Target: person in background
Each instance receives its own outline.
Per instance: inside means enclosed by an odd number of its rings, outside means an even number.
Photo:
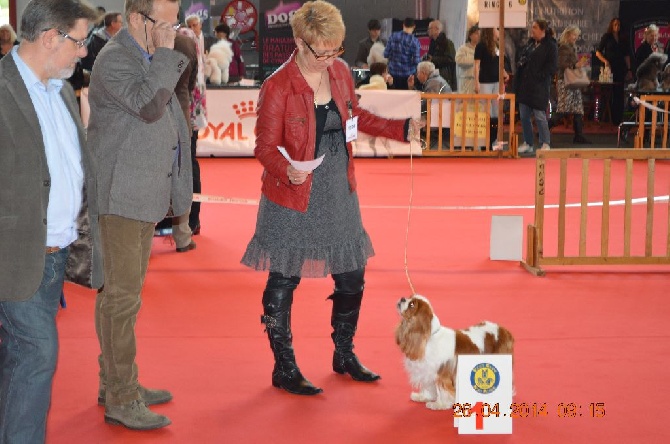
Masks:
[[[474,94],[474,85],[475,81],[474,74],[474,54],[475,48],[479,42],[480,38],[479,28],[478,25],[474,25],[468,30],[467,37],[467,41],[456,51],[455,60],[459,70],[458,83],[458,92],[464,94]]]
[[[182,27],[177,30],[174,43],[174,49],[187,57],[189,62],[178,81],[175,88],[175,92],[189,129],[189,134],[192,134],[193,128],[193,122],[191,118],[192,100],[197,80],[198,53],[197,40],[193,31],[185,27]],[[182,215],[172,217],[172,237],[175,243],[177,253],[182,253],[190,251],[197,247],[196,243],[192,240],[193,233],[189,225],[190,214],[190,210]],[[191,159],[195,157],[191,151]],[[196,165],[199,166],[196,159]]]
[[[370,65],[370,76],[369,83],[361,85],[358,89],[366,89],[387,90],[389,85],[393,85],[393,78],[388,72],[388,68],[386,63],[381,62],[377,62]]]
[[[595,55],[603,64],[611,69],[614,85],[612,86],[611,109],[612,123],[617,126],[623,120],[624,100],[624,82],[633,80],[630,56],[625,39],[621,30],[621,21],[617,18],[613,18],[610,22],[607,31],[602,37],[597,47]]]
[[[663,52],[663,48],[659,44],[658,40],[659,36],[659,29],[655,24],[650,24],[644,31],[644,39],[640,46],[637,49],[635,53],[635,68],[637,69],[651,54],[656,52],[661,53]]]
[[[95,22],[91,23],[86,39],[86,41],[89,41],[92,34],[103,27],[104,27],[104,17],[106,13],[106,8],[102,6],[97,6],[96,9],[97,17]]]
[[[381,31],[381,23],[376,19],[370,19],[367,25],[369,36],[359,41],[358,51],[355,62],[355,66],[362,68],[369,68],[368,57],[371,48],[375,43],[379,42],[382,46],[386,47],[386,40],[380,37]]]
[[[275,362],[272,374],[272,385],[293,394],[314,395],[323,392],[302,375],[298,367],[292,345],[291,317],[294,291],[303,277],[324,277],[330,274],[334,281],[334,292],[327,298],[333,301],[331,320],[332,336],[335,347],[332,363],[333,372],[348,374],[356,381],[373,382],[381,377],[364,367],[353,352],[353,339],[357,328],[363,295],[365,268],[368,258],[374,254],[371,241],[363,226],[357,194],[352,143],[345,140],[347,123],[356,117],[359,131],[398,140],[408,140],[419,133],[420,121],[410,119],[392,120],[379,117],[359,107],[349,66],[338,57],[342,54],[345,28],[340,11],[328,2],[319,0],[305,2],[293,15],[290,22],[297,47],[289,59],[263,83],[258,99],[255,156],[263,166],[262,191],[255,232],[241,261],[246,266],[269,273],[262,299],[263,311],[261,321],[265,326]],[[294,168],[278,149],[284,146],[291,159],[302,161],[324,156],[322,164],[310,172]],[[348,136],[357,137],[356,131],[348,130]]]
[[[580,89],[569,89],[565,87],[564,76],[565,69],[572,68],[583,68],[589,64],[589,60],[585,57],[578,59],[575,47],[575,44],[581,33],[580,29],[575,26],[567,26],[562,33],[559,42],[557,69],[557,94],[558,98],[557,111],[558,115],[572,115],[574,132],[573,143],[580,144],[590,144],[591,142],[584,137],[583,131],[584,121],[583,117],[584,111],[583,107],[582,94]]]
[[[439,94],[444,93],[451,93],[452,91],[447,81],[441,76],[439,71],[431,61],[422,61],[417,66],[416,75],[409,76],[408,83],[409,89],[415,89],[416,87],[420,87],[422,92]],[[416,84],[415,80],[418,80],[418,84]]]
[[[225,40],[230,42],[233,53],[233,57],[230,63],[229,70],[229,82],[236,82],[245,77],[246,74],[244,61],[241,54],[241,48],[238,39],[230,40],[230,28],[226,23],[221,23],[215,27],[215,35],[218,40]]]
[[[37,444],[45,442],[47,418],[58,357],[58,335],[56,319],[65,279],[94,288],[103,286],[94,164],[86,147],[85,134],[73,90],[64,79],[70,76],[78,59],[86,54],[85,40],[89,23],[97,17],[94,10],[78,0],[32,0],[25,6],[21,20],[21,42],[0,61],[0,104],[0,152],[0,217],[2,224],[0,231],[0,420],[0,444]]]
[[[442,32],[443,26],[441,20],[432,20],[428,27],[428,34],[430,38],[430,43],[428,52],[424,58],[428,61],[431,61],[439,71],[442,78],[446,79],[450,86],[452,91],[457,89],[456,71],[455,58],[456,52],[454,44],[451,40],[447,38],[445,33]]]
[[[95,323],[101,350],[98,403],[105,406],[104,417],[106,422],[136,430],[163,428],[172,422],[165,416],[153,412],[146,406],[168,402],[173,398],[169,391],[148,389],[139,383],[135,329],[142,300],[141,295],[149,261],[155,224],[164,218],[170,207],[175,215],[185,214],[191,206],[192,184],[188,125],[174,91],[177,83],[188,64],[188,58],[174,49],[179,4],[178,0],[125,0],[125,20],[127,25],[110,40],[96,59],[96,69],[92,72],[89,97],[91,110],[88,131],[88,145],[96,161],[100,227],[103,250],[105,285],[96,298]]]
[[[476,45],[474,53],[474,66],[473,73],[475,81],[474,86],[474,90],[475,94],[499,94],[499,56],[500,52],[498,44],[499,34],[498,29],[486,28],[481,31],[481,37],[480,42]],[[497,148],[496,141],[498,126],[498,117],[499,109],[497,100],[491,101],[490,118],[490,142],[493,148]],[[508,58],[504,55],[504,60],[503,81],[506,82],[509,78],[510,67]]]
[[[533,150],[534,136],[530,117],[534,117],[539,133],[539,141],[542,150],[550,150],[550,134],[546,114],[549,101],[549,93],[552,80],[557,70],[558,56],[557,44],[546,20],[536,19],[532,24],[529,43],[522,51],[517,67],[517,73],[514,80],[516,93],[523,133],[523,142],[518,148],[519,153],[529,152]]]
[[[389,39],[384,52],[384,57],[388,59],[388,63],[389,73],[393,76],[394,80],[393,88],[406,90],[409,89],[407,79],[416,72],[416,67],[420,61],[420,43],[416,36],[413,34],[416,27],[414,19],[410,18],[405,18],[403,25],[403,30],[393,33]]]
[[[104,26],[96,30],[89,38],[87,46],[87,54],[81,61],[82,68],[89,71],[92,71],[94,62],[100,51],[105,45],[123,26],[123,18],[121,13],[117,12],[111,12],[104,15]]]
[[[10,52],[14,46],[19,44],[19,41],[17,40],[17,36],[13,28],[10,24],[5,24],[0,27],[0,59]]]
[[[191,156],[193,183],[193,193],[201,193],[201,178],[199,164],[197,157],[197,145],[199,130],[205,128],[207,124],[206,88],[205,69],[205,39],[202,30],[202,23],[200,17],[196,15],[190,15],[185,18],[185,22],[189,28],[193,31],[197,40],[198,52],[198,68],[196,86],[192,93],[191,112],[192,125],[191,150]],[[199,235],[201,230],[200,212],[201,206],[201,202],[193,202],[191,206],[189,217],[189,227],[191,228],[193,235]]]

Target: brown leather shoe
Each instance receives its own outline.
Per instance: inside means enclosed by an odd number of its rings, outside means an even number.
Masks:
[[[178,247],[176,248],[176,252],[181,253],[187,252],[195,249],[196,247],[196,243],[193,241],[191,241],[187,246],[183,247]]]

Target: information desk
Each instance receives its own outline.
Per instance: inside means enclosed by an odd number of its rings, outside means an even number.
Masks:
[[[225,157],[252,156],[255,145],[255,137],[256,111],[259,89],[255,88],[233,87],[233,88],[207,88],[207,127],[200,130],[197,152],[198,157]],[[420,93],[416,91],[391,91],[357,90],[360,97],[359,103],[363,107],[381,116],[391,118],[420,118]],[[401,156],[410,154],[410,144],[387,139],[383,137],[373,137],[359,131],[357,141],[353,144],[355,156],[368,157],[397,155]],[[81,96],[81,106],[82,119],[87,126],[89,112],[88,101],[88,89],[83,89]],[[421,156],[421,146],[415,142],[411,144],[412,155]]]

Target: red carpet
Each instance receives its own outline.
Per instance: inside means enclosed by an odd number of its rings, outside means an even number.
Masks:
[[[67,286],[68,308],[59,314],[61,349],[48,426],[48,443],[419,443],[667,443],[670,435],[662,416],[670,391],[664,375],[670,364],[668,267],[578,268],[549,269],[546,278],[535,278],[515,263],[488,260],[490,221],[493,214],[523,214],[525,224],[532,222],[533,209],[495,210],[449,209],[453,206],[533,205],[535,159],[414,159],[414,209],[411,216],[408,255],[410,275],[416,291],[430,298],[443,323],[460,329],[487,318],[505,325],[516,337],[515,373],[516,403],[547,404],[548,416],[515,419],[511,436],[459,436],[453,426],[452,411],[435,412],[409,400],[410,386],[392,335],[398,318],[394,308],[398,298],[410,294],[403,263],[410,179],[409,159],[356,159],[357,173],[364,222],[376,249],[366,275],[367,286],[355,348],[363,363],[384,377],[378,384],[357,383],[331,371],[330,306],[331,279],[305,279],[297,291],[293,317],[296,354],[303,373],[325,393],[307,398],[284,393],[270,386],[272,358],[259,318],[261,294],[267,275],[245,269],[238,263],[255,226],[256,205],[203,204],[202,227],[195,251],[180,255],[162,238],[155,239],[137,330],[140,379],[145,386],[172,389],[175,400],[154,410],[169,416],[174,424],[162,430],[138,433],[103,423],[103,408],[96,405],[98,347],[93,325],[94,293]],[[261,166],[253,159],[201,159],[205,194],[252,199],[259,198]],[[667,194],[670,164],[657,162],[656,173],[666,188],[657,187],[657,194]],[[568,418],[557,415],[560,403],[581,405],[583,416]],[[588,413],[588,404],[605,403],[605,418],[592,418]],[[579,190],[568,190],[569,202],[579,202]],[[662,248],[668,240],[658,238],[653,247]],[[640,190],[636,184],[635,198],[645,196]],[[667,203],[657,208],[667,213]]]

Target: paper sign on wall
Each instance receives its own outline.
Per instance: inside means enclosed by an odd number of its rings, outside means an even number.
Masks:
[[[504,0],[504,12],[505,28],[523,28],[527,27],[527,20],[528,0]],[[499,17],[500,0],[479,0],[478,4],[479,12],[479,28],[485,28],[498,27],[500,22]]]

